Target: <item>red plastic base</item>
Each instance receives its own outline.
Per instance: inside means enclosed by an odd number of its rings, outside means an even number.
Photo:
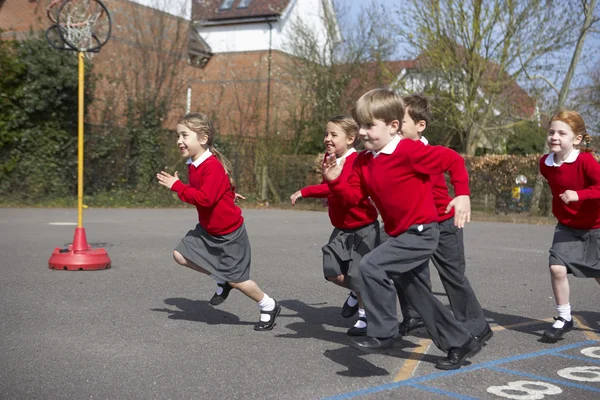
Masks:
[[[105,249],[101,248],[93,249],[87,243],[85,232],[84,228],[76,228],[73,244],[66,249],[55,248],[48,262],[50,269],[63,270],[93,270],[108,269],[111,265],[111,261]]]

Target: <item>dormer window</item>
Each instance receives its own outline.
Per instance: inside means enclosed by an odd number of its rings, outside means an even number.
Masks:
[[[240,0],[240,1],[237,8],[239,9],[248,8],[248,7],[251,2],[251,0]]]
[[[224,0],[219,9],[220,10],[227,10],[231,9],[235,0]]]

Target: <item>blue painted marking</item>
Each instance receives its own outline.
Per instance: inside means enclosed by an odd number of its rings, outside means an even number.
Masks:
[[[511,370],[499,367],[492,367],[488,369],[491,369],[500,372],[506,373],[514,375],[526,377],[531,379],[535,379],[540,381],[544,381],[552,383],[559,385],[571,387],[584,390],[589,391],[600,393],[600,388],[574,383],[566,380],[562,380],[545,377],[522,372],[520,371]]]
[[[547,355],[555,353],[597,343],[594,339],[582,342],[553,348],[532,353],[518,355],[461,368],[457,370],[443,372],[431,374],[423,377],[414,378],[399,382],[395,382],[363,389],[325,398],[322,400],[342,400],[360,396],[398,388],[409,385],[414,386],[417,384],[431,380],[447,377],[476,370],[493,367],[500,364]]]
[[[600,364],[600,359],[589,358],[585,357],[571,355],[567,354],[563,354],[559,353],[560,354],[552,354],[552,356],[556,356],[568,359],[570,359],[587,362],[591,363]]]
[[[433,393],[450,397],[462,400],[479,400],[479,399],[464,395],[432,387],[430,387],[422,385],[414,384],[415,385],[410,385],[410,386],[421,390],[428,391]]]

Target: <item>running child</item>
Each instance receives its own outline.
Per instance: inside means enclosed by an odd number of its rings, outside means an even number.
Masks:
[[[322,247],[323,257],[323,270],[325,278],[339,286],[352,289],[342,308],[342,317],[349,318],[358,313],[358,320],[346,333],[351,336],[365,336],[367,331],[367,320],[359,292],[358,266],[362,257],[380,244],[378,214],[368,197],[360,200],[357,205],[350,207],[345,207],[330,191],[327,183],[324,179],[321,184],[308,186],[296,192],[290,197],[292,205],[301,197],[327,198],[329,216],[334,229],[327,244]],[[326,151],[325,160],[328,154],[335,156],[336,164],[345,161],[341,175],[341,179],[346,179],[351,173],[353,163],[358,154],[355,148],[359,139],[358,134],[359,126],[349,115],[339,115],[329,119],[326,126],[324,141]]]
[[[470,333],[483,345],[494,335],[486,320],[481,306],[465,274],[466,264],[464,250],[463,230],[456,227],[454,223],[454,209],[447,209],[451,200],[444,174],[439,174],[430,177],[433,193],[434,202],[437,210],[440,233],[438,245],[431,259],[439,274],[443,285],[448,297],[452,311],[457,321],[461,322]],[[422,134],[427,127],[431,119],[430,105],[428,99],[418,93],[403,97],[405,113],[402,123],[401,132],[402,137],[413,140],[420,140],[427,145],[428,141]],[[410,331],[423,326],[422,319],[411,305],[407,303],[400,286],[396,285],[403,317],[403,321],[399,326],[399,333],[406,336]]]
[[[396,279],[408,301],[422,317],[425,327],[436,346],[447,353],[447,357],[436,361],[436,367],[444,370],[460,368],[466,360],[481,349],[480,344],[469,332],[431,292],[423,282],[422,275],[428,268],[429,260],[437,247],[439,238],[438,217],[429,180],[431,176],[449,171],[457,196],[447,207],[455,209],[455,225],[461,229],[470,219],[470,206],[468,176],[462,157],[452,150],[438,146],[426,146],[421,142],[402,138],[398,135],[404,115],[404,107],[401,97],[390,89],[374,89],[363,95],[356,103],[353,116],[360,126],[359,132],[367,150],[359,154],[348,179],[340,179],[344,161],[338,165],[333,155],[329,155],[322,171],[331,191],[347,206],[354,205],[369,195],[381,215],[389,239],[362,258],[359,266],[361,277],[361,293],[368,318],[367,336],[352,338],[349,346],[365,351],[385,350],[391,347],[398,333],[396,305],[396,291],[392,280]]]
[[[194,113],[186,115],[179,120],[176,127],[178,136],[177,145],[183,157],[188,158],[188,166],[189,184],[184,184],[179,179],[176,171],[174,176],[162,171],[156,175],[159,183],[177,193],[182,201],[196,206],[199,222],[194,229],[189,231],[172,253],[177,263],[194,270],[211,276],[217,281],[218,289],[210,301],[211,306],[221,304],[228,296],[232,288],[237,289],[259,304],[260,319],[253,329],[259,331],[271,330],[281,310],[279,303],[261,290],[255,282],[250,279],[251,249],[240,207],[234,204],[234,190],[230,180],[231,172],[228,161],[213,147],[215,132],[212,123],[205,114]]]
[[[550,153],[540,159],[540,172],[547,180],[552,193],[552,212],[558,220],[549,257],[550,275],[558,314],[552,326],[543,332],[543,339],[549,342],[555,342],[562,338],[565,333],[573,329],[570,300],[570,288],[567,275],[571,274],[579,278],[594,278],[600,284],[600,165],[591,153],[590,136],[586,131],[585,123],[578,112],[563,109],[551,118],[547,139]],[[581,150],[575,148],[584,141],[585,145]]]

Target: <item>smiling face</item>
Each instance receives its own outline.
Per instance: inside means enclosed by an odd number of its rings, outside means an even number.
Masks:
[[[359,133],[364,143],[364,147],[368,150],[379,151],[385,147],[394,137],[398,131],[399,125],[400,125],[398,120],[394,120],[387,124],[384,120],[376,119],[370,124],[361,124]]]
[[[179,123],[176,127],[178,136],[177,145],[180,150],[182,157],[187,158],[191,157],[193,161],[197,160],[206,150],[207,136],[204,136],[202,140],[199,140],[197,133],[193,131],[185,125]]]
[[[347,135],[341,127],[335,123],[331,122],[327,122],[326,129],[324,135],[324,143],[326,150],[327,154],[335,154],[337,158],[342,157],[352,146],[354,141],[354,137],[350,135]]]
[[[550,151],[561,157],[568,155],[574,147],[580,143],[582,139],[582,135],[576,135],[568,124],[558,120],[553,120],[548,130],[547,141]]]

